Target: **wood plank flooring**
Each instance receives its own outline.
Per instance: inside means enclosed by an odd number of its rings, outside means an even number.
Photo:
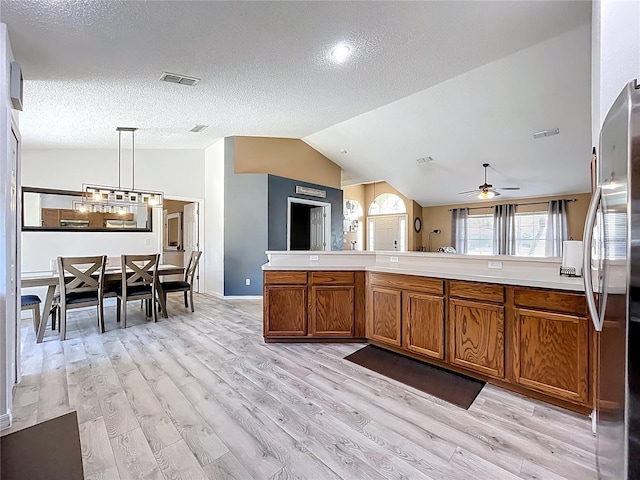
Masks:
[[[255,300],[222,300],[202,294],[196,297],[196,313],[185,310],[179,297],[169,297],[170,317],[155,324],[146,320],[138,306],[130,303],[127,329],[117,328],[115,308],[105,308],[107,333],[98,333],[94,309],[70,311],[66,341],[61,342],[57,334],[48,330],[43,344],[36,344],[31,319],[23,320],[23,380],[14,390],[14,425],[2,435],[74,410],[78,412],[83,459],[86,479],[201,479],[250,480],[303,479],[315,480],[404,479],[492,479],[595,480],[595,443],[588,418],[487,385],[467,411],[343,360],[363,344],[264,344],[262,337],[262,303]]]

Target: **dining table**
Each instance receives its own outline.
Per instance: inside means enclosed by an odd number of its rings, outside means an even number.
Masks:
[[[43,340],[54,298],[55,292],[59,285],[60,277],[57,270],[45,270],[41,271],[27,271],[21,272],[21,288],[42,287],[48,287],[41,313],[41,318],[37,320],[37,330],[36,341],[40,344]],[[120,265],[106,265],[104,276],[103,283],[116,281],[120,281],[122,277],[122,269]],[[168,264],[160,264],[158,267],[158,276],[175,275],[184,273],[185,267]],[[166,307],[163,302],[163,295],[158,295],[163,311],[166,311]],[[161,288],[159,284],[156,288]]]

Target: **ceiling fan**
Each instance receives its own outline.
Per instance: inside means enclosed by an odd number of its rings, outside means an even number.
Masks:
[[[478,198],[483,199],[490,199],[496,196],[500,195],[499,190],[503,191],[512,190],[519,190],[521,187],[503,187],[501,188],[493,187],[493,185],[487,183],[487,169],[490,165],[488,162],[483,164],[484,170],[484,183],[477,188],[478,189],[463,192],[459,192],[459,194],[467,195],[472,194],[478,193]]]

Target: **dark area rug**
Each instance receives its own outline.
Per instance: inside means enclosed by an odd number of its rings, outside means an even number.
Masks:
[[[4,436],[0,440],[1,471],[0,478],[6,480],[79,480],[84,479],[78,423],[76,412],[72,412],[64,415]]]
[[[486,382],[448,371],[372,345],[369,345],[344,358],[345,359],[388,377],[463,408],[468,409],[482,389]]]

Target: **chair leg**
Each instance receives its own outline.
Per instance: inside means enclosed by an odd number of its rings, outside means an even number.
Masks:
[[[122,328],[126,328],[127,312],[127,304],[126,299],[123,299],[122,304],[123,309],[122,316]]]
[[[98,316],[99,326],[101,333],[105,333],[105,329],[104,310],[103,303],[101,302],[98,307]]]
[[[66,309],[64,305],[63,304],[60,308],[60,312],[59,325],[61,340],[65,341],[66,337],[66,313],[67,315]]]
[[[188,294],[185,290],[184,294],[184,298],[185,308],[188,308],[189,307],[188,302]]]
[[[118,296],[117,301],[117,323],[120,323],[121,319],[121,300]]]
[[[157,310],[155,307],[155,296],[154,296],[147,302],[154,302],[152,303],[151,304],[152,316],[154,323],[157,323],[158,320],[157,315]]]
[[[194,310],[193,291],[193,288],[190,288],[190,295],[191,311],[193,314]],[[186,292],[185,293],[186,295]]]
[[[41,320],[40,313],[40,305],[36,304],[33,311],[33,316],[34,330],[37,334],[38,327]]]
[[[58,305],[56,305],[52,308],[51,312],[52,322],[52,330],[53,332],[56,328],[57,319],[58,315],[58,309],[59,309]]]

